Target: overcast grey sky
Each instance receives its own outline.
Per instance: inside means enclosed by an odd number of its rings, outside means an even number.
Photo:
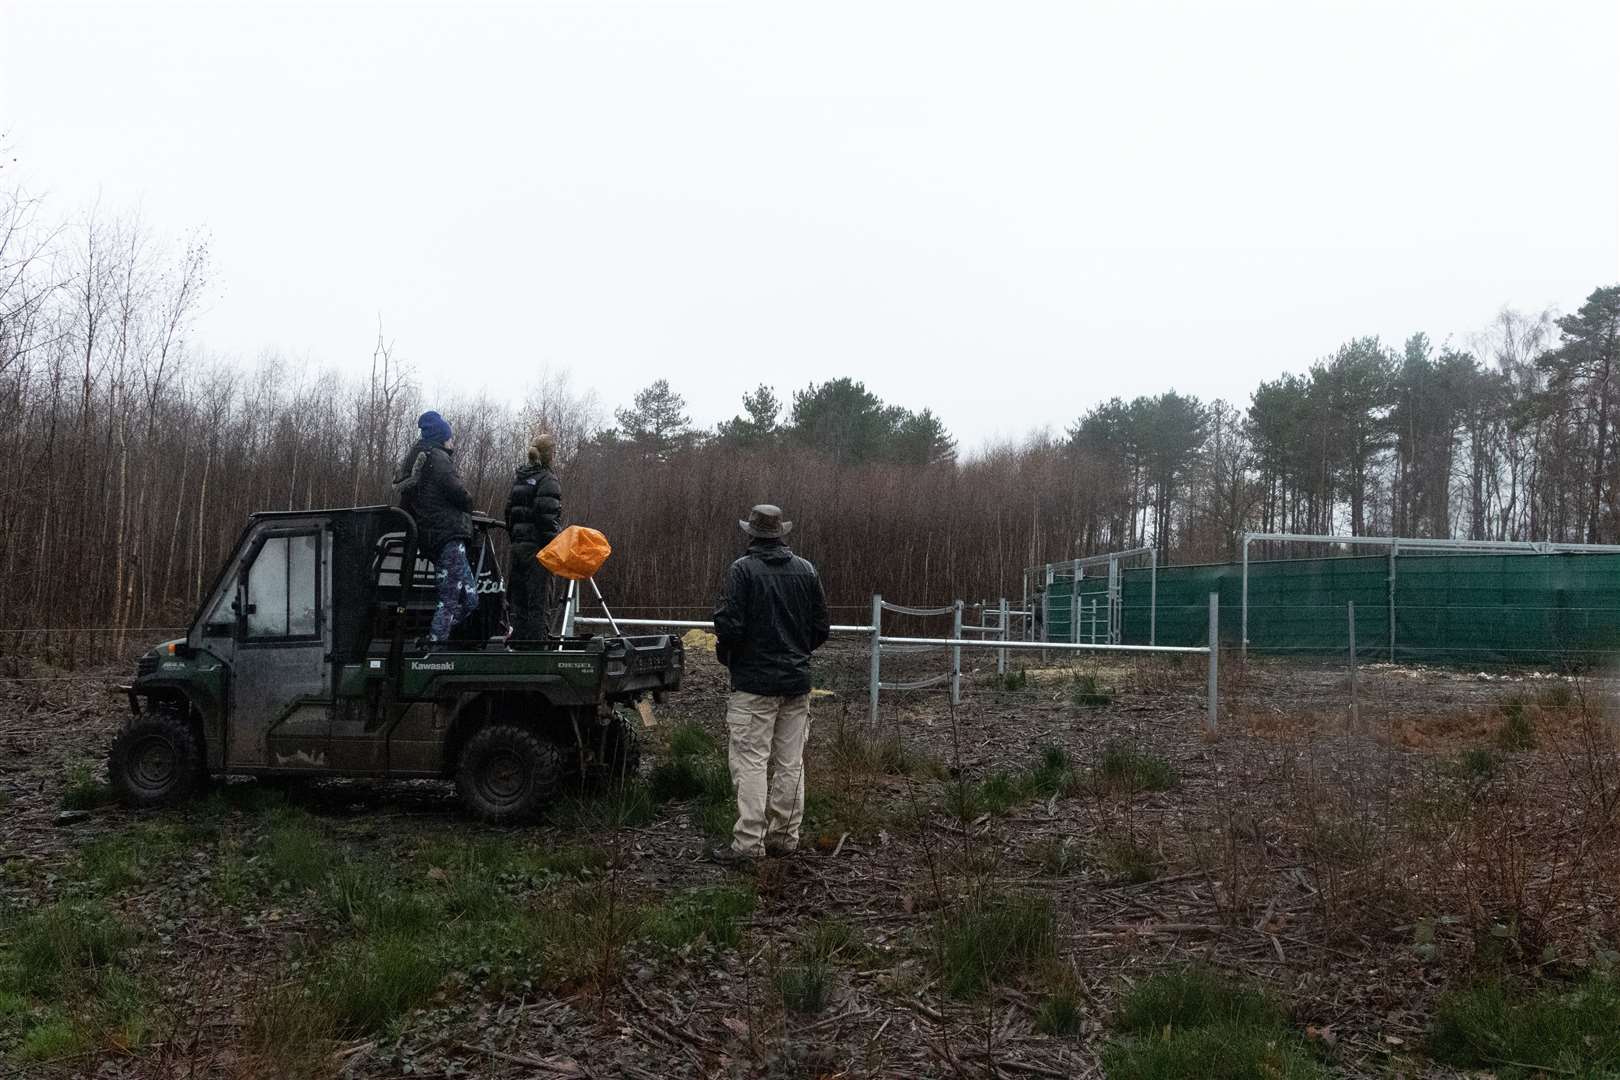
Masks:
[[[367,364],[378,314],[427,387],[520,385],[542,366],[570,370],[612,407],[653,378],[667,375],[704,425],[736,413],[741,393],[762,381],[789,390],[847,373],[892,402],[935,409],[967,447],[1044,424],[1062,427],[1097,399],[1169,389],[1244,402],[1258,380],[1305,366],[1354,334],[1463,336],[1505,305],[1574,309],[1593,287],[1620,281],[1620,5],[1613,0],[1206,3],[712,3],[176,4],[1,0],[0,119],[22,180],[62,216],[136,208],[158,233],[210,230],[219,285],[198,336],[212,350],[249,360],[266,347],[355,371]]]

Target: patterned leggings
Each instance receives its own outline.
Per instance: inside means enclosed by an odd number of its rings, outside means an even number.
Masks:
[[[441,643],[447,640],[452,629],[478,608],[479,603],[476,584],[466,553],[464,541],[457,540],[446,543],[436,559],[438,604],[431,622],[430,641]]]

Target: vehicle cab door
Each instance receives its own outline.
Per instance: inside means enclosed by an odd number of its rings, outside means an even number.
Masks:
[[[231,666],[230,711],[226,742],[226,767],[250,769],[324,769],[327,765],[332,710],[330,588],[331,540],[322,523],[269,525],[253,539],[239,575],[235,602],[236,632]]]

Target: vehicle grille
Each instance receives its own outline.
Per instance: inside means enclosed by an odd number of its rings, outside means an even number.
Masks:
[[[137,677],[141,677],[155,673],[158,669],[159,665],[159,659],[155,656],[140,656],[137,661]]]

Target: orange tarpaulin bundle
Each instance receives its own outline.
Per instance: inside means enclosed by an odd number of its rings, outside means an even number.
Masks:
[[[606,537],[599,531],[581,526],[568,526],[537,554],[538,561],[550,572],[565,579],[580,580],[591,578],[611,553],[611,547]]]

